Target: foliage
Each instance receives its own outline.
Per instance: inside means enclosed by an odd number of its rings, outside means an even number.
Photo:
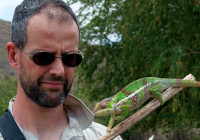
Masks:
[[[11,67],[9,64],[9,62],[7,56],[6,46],[7,42],[9,42],[10,41],[11,31],[10,32],[11,27],[11,23],[6,21],[4,21],[0,19],[0,75],[9,75],[9,74],[14,76],[15,74],[16,76],[16,71],[12,68]]]
[[[0,76],[0,90],[1,88],[0,95],[0,115],[2,115],[8,107],[9,100],[15,96],[17,88],[17,79],[12,77],[8,75],[4,76]]]
[[[191,72],[199,81],[200,77],[199,71],[200,65],[200,4],[200,0],[159,0],[122,0],[118,1],[110,0],[72,0],[71,4],[81,2],[82,6],[78,12],[78,17],[80,21],[81,29],[81,38],[80,47],[83,51],[85,55],[84,61],[77,71],[78,80],[75,89],[75,94],[86,101],[86,97],[90,102],[99,101],[104,98],[110,97],[129,83],[139,78],[150,76],[170,78],[182,78]],[[194,88],[185,90],[170,101],[158,109],[149,116],[134,126],[131,131],[138,131],[143,132],[151,128],[171,128],[171,131],[183,129],[188,129],[194,127],[200,127],[200,112],[199,108],[200,98],[199,89]]]

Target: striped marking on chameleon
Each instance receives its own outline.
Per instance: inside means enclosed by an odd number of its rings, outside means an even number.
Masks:
[[[145,90],[146,85],[143,85],[143,83],[142,79],[137,82],[141,88],[142,86],[143,88],[137,95],[137,104],[139,104],[143,101],[145,92],[144,88]]]
[[[144,96],[144,100],[147,100],[145,99],[149,98],[149,91],[147,86],[146,85],[148,83],[147,78],[143,78],[142,80],[144,86],[145,84],[144,90],[145,92]]]
[[[118,102],[118,101],[123,99],[127,96],[122,92],[121,91],[116,95],[117,99],[116,97],[117,100],[115,101]]]
[[[152,85],[153,78],[145,78],[147,80],[145,80],[147,84],[143,85],[143,81],[144,83],[143,79],[145,79],[144,78],[140,79],[136,81],[133,82],[126,87],[125,88],[126,90],[130,92],[132,90],[131,94],[130,94],[125,98],[117,103],[116,106],[123,104],[123,103],[125,100],[134,98],[135,95],[137,98],[137,100],[136,105],[140,104],[140,100],[142,100],[138,93],[142,90],[144,90],[144,88],[148,90],[148,87],[151,83]],[[145,92],[145,94],[149,94],[149,92]],[[149,95],[144,95],[148,98]],[[138,101],[139,97],[140,99],[138,103]],[[132,88],[133,86],[134,88],[134,89]]]
[[[128,92],[126,89],[127,88],[122,89],[121,92],[123,92],[126,96],[130,95],[133,91],[129,92],[131,91]]]
[[[131,83],[124,88],[124,91],[125,89],[128,94],[128,92],[132,92],[136,89],[135,82],[133,82]]]
[[[132,108],[138,107],[137,106],[137,95],[136,95],[131,98],[132,102]]]
[[[131,94],[120,101],[115,106],[117,106],[123,104],[123,103],[125,100],[131,99],[133,97],[137,94],[137,96],[138,96],[138,93],[142,90],[144,90],[144,86],[141,87],[141,88],[137,89],[136,91],[130,94]],[[148,86],[150,83],[147,83],[146,86]],[[138,97],[137,98],[138,98]]]
[[[131,92],[132,93],[139,89],[141,87],[139,86],[138,85],[137,81],[139,80],[135,81],[131,83],[127,86],[125,87],[126,91],[130,93]]]
[[[181,87],[181,80],[180,79],[176,79],[176,85],[177,87]]]
[[[155,83],[157,83],[157,80],[158,82],[160,78],[154,78],[148,77],[150,78],[146,78],[146,83],[148,84],[144,85],[143,86],[142,79],[135,81],[127,86],[127,87],[124,88],[130,92],[132,90],[132,93],[117,103],[115,106],[116,108],[116,106],[124,104],[124,101],[130,99],[134,98],[134,96],[137,96],[137,105],[141,104],[142,102],[143,104],[144,98],[143,100],[144,96],[146,96],[146,98],[149,98],[149,92],[145,92],[144,88],[146,88],[148,91],[148,87],[149,85],[151,86]],[[139,94],[139,92],[141,93],[142,90],[144,90],[143,95]],[[134,90],[130,87],[134,86]],[[146,95],[144,95],[145,93]],[[136,89],[138,90],[135,90]]]
[[[196,82],[195,86],[196,85],[198,87],[200,87],[200,82]]]
[[[187,87],[185,86],[189,84],[189,88],[191,86],[192,88],[193,83],[188,83],[187,81],[179,79],[181,87]]]

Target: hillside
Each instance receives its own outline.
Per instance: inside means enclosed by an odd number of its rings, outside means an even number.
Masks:
[[[6,47],[7,42],[11,41],[10,40],[11,30],[11,23],[6,21],[0,20],[0,75],[5,75],[7,74],[12,75],[16,75],[16,72],[9,64],[7,56]]]

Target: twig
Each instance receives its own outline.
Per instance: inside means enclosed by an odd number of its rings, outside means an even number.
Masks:
[[[109,140],[113,139],[122,133],[135,124],[139,121],[141,120],[153,111],[160,106],[160,102],[159,101],[154,99],[155,100],[153,100],[137,112],[119,124],[112,129],[111,129],[110,133],[106,133],[97,140]],[[170,99],[183,89],[184,88],[169,88],[162,94],[163,96],[164,102],[168,101]],[[195,78],[191,73],[184,78],[186,80],[195,80]]]

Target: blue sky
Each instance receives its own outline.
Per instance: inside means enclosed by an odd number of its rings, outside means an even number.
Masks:
[[[0,0],[0,19],[7,21],[10,21],[11,23],[12,19],[14,12],[16,6],[20,4],[23,0]],[[79,6],[79,4],[76,4],[71,7],[74,11],[75,12],[78,10]]]
[[[15,7],[21,3],[23,1],[21,0],[0,0],[0,19],[6,20],[7,21],[11,21],[12,19],[12,15],[13,17]]]

